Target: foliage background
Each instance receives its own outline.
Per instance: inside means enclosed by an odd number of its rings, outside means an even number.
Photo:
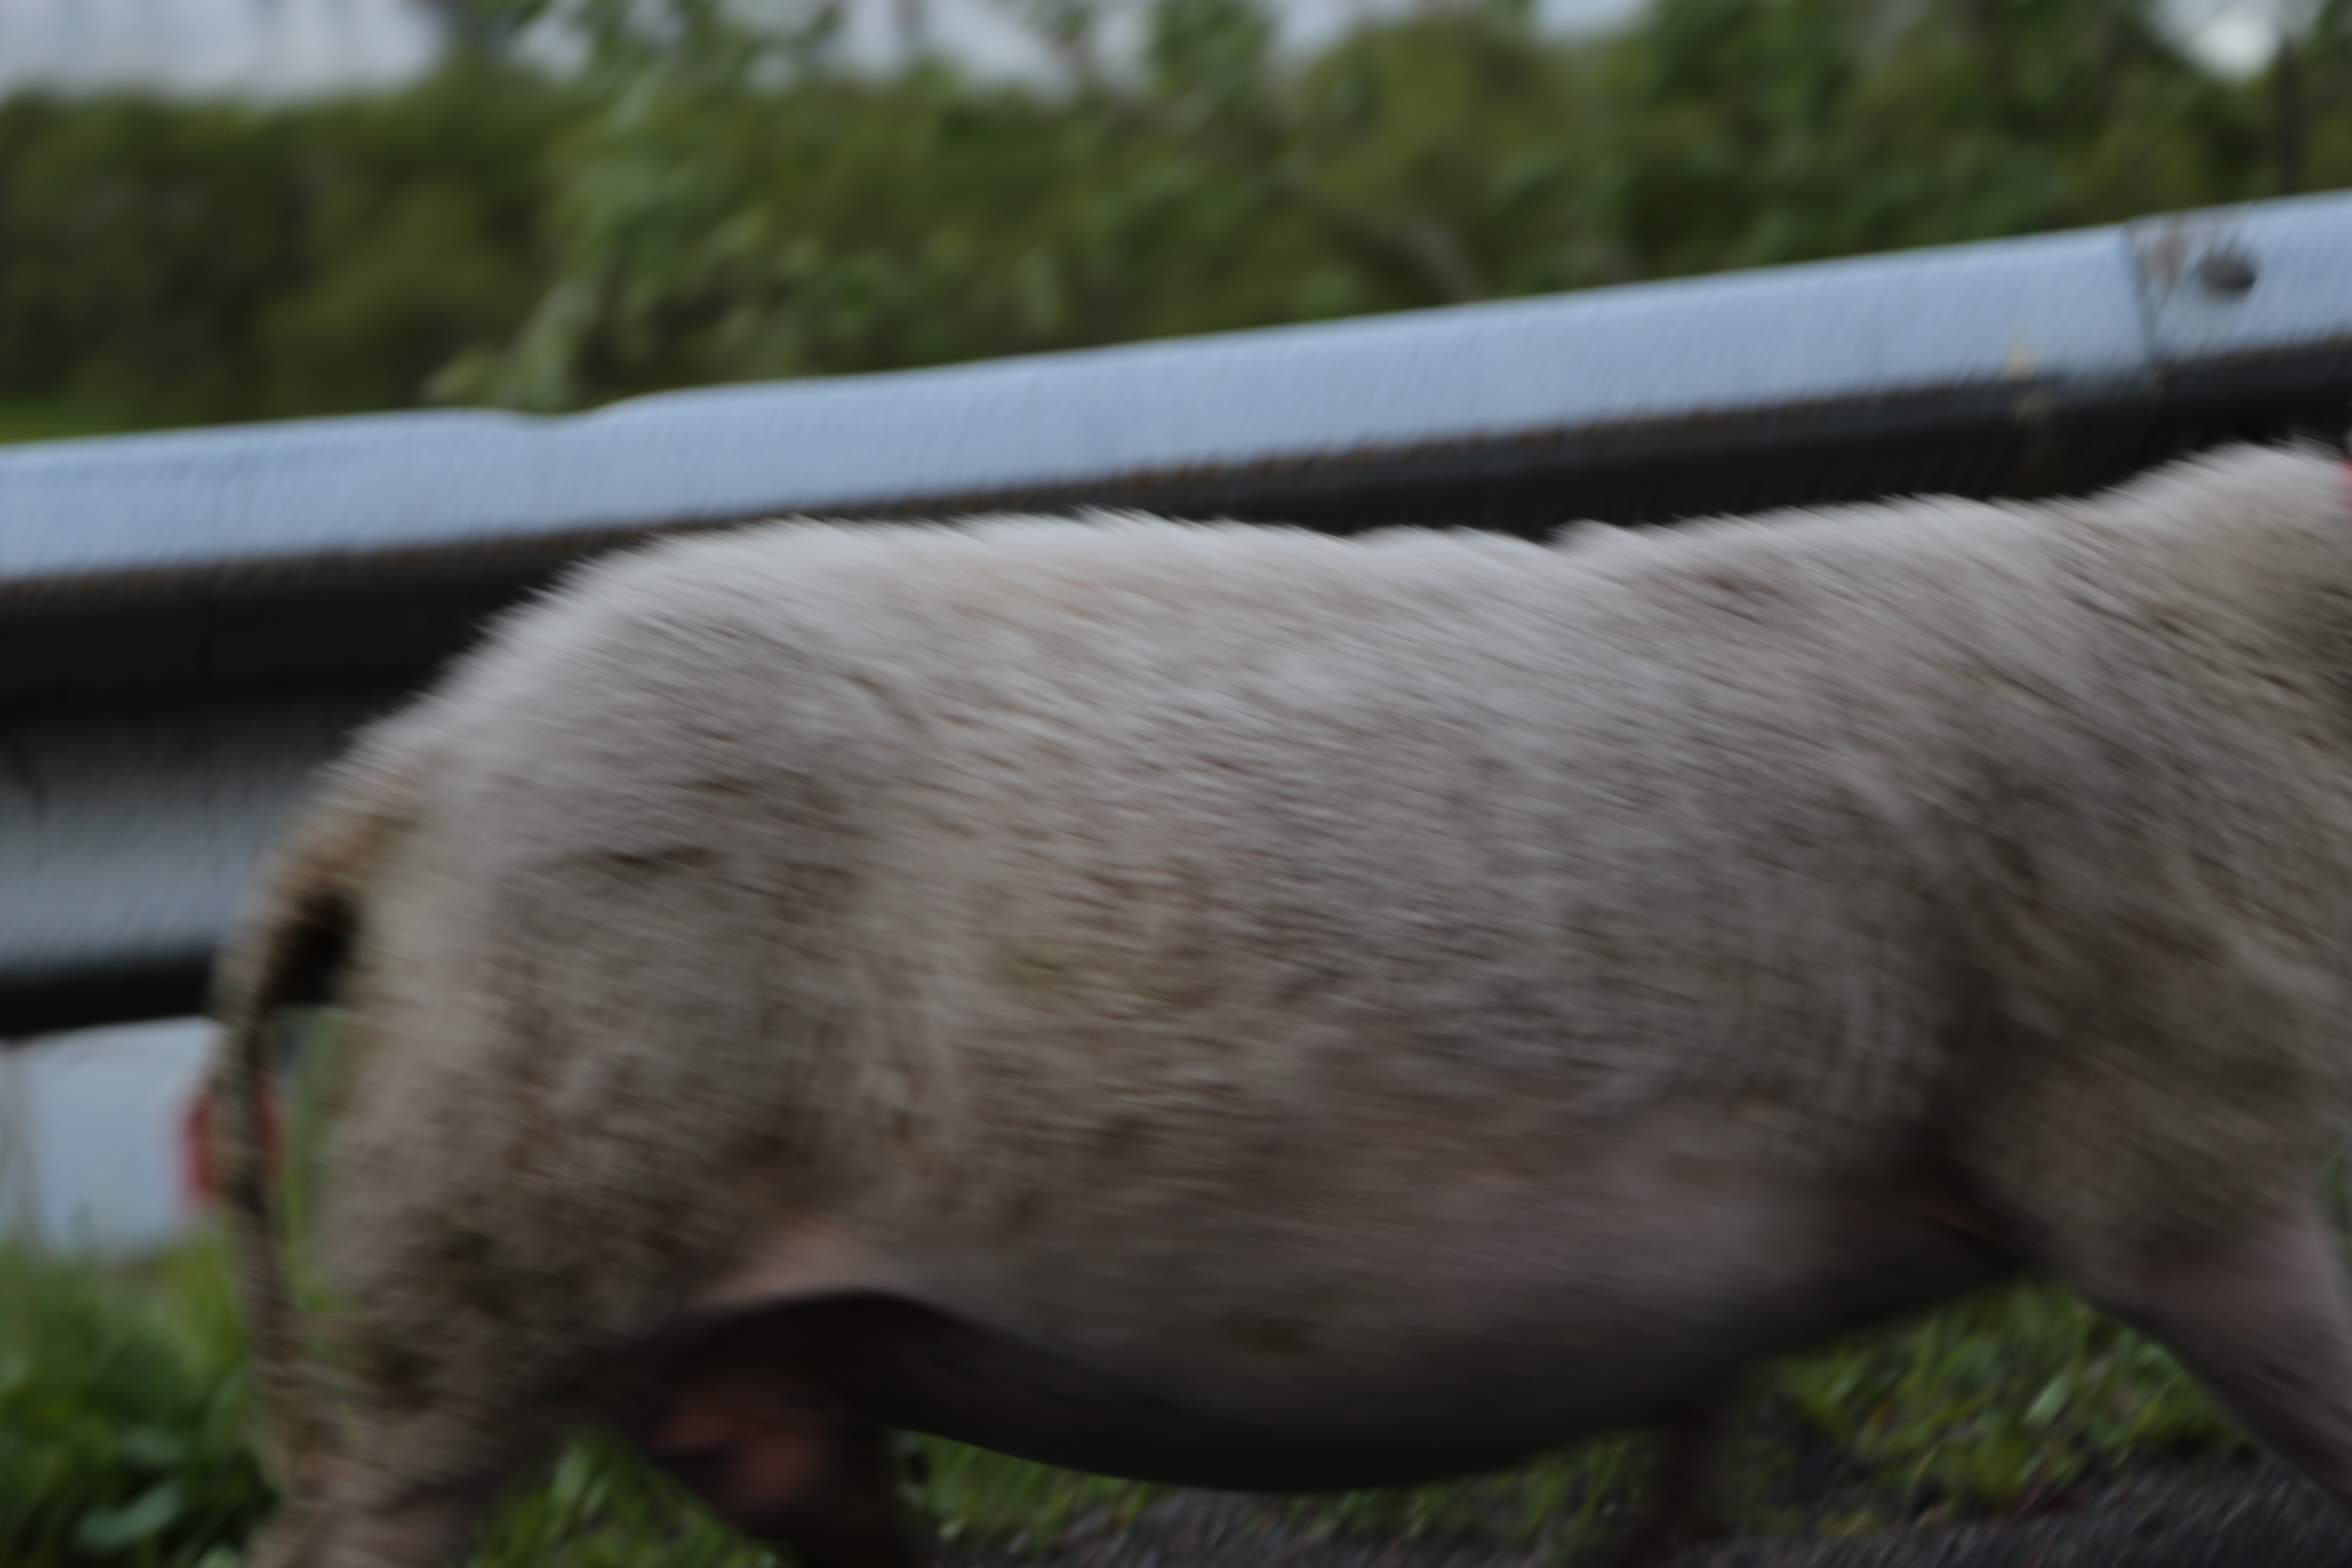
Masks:
[[[1384,310],[2105,222],[2156,211],[2352,184],[2352,0],[2318,0],[2303,34],[2263,77],[2231,85],[2189,65],[2154,26],[2147,0],[1661,0],[1614,36],[1547,37],[1522,0],[1432,0],[1301,58],[1278,55],[1261,0],[1140,0],[1142,48],[1111,60],[1091,0],[1009,0],[1059,52],[1062,80],[1026,86],[971,80],[933,57],[886,76],[846,68],[825,0],[451,0],[472,41],[436,79],[392,97],[278,110],[21,97],[0,105],[0,436],[343,412],[446,401],[557,410],[674,385],[866,370]],[[581,72],[556,82],[514,63],[500,40],[544,10],[567,10],[592,47]]]

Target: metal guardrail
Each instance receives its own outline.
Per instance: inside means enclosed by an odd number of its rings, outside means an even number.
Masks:
[[[1919,489],[2028,494],[2091,487],[2179,450],[2229,437],[2337,437],[2352,420],[2352,194],[2264,203],[2099,229],[1520,300],[887,374],[670,393],[561,419],[474,412],[415,413],[0,448],[0,1036],[189,1011],[245,868],[312,764],[357,718],[389,705],[472,637],[482,617],[583,555],[655,531],[803,511],[877,516],[1101,503],[1352,528],[1408,520],[1538,531],[1580,516],[1629,521]]]

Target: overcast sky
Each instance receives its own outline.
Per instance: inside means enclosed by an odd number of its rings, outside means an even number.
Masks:
[[[199,95],[242,93],[277,97],[396,83],[427,67],[437,41],[428,16],[411,0],[0,0],[0,85],[44,84],[76,89],[142,84]]]
[[[191,95],[235,94],[281,99],[397,84],[425,69],[435,55],[436,29],[417,0],[0,0],[0,89],[33,83],[79,89],[142,84]],[[1018,74],[1043,69],[1043,57],[996,0],[924,0],[937,45],[982,72]],[[2183,33],[2210,62],[2227,70],[2253,70],[2268,58],[2276,7],[2300,0],[2167,0]],[[1275,0],[1288,44],[1311,47],[1368,14],[1401,6],[1407,0]],[[848,0],[852,56],[870,63],[889,59],[896,47],[895,0]],[[1604,26],[1626,15],[1640,0],[1538,0],[1546,23],[1561,30]]]
[[[0,88],[35,83],[80,89],[137,84],[196,95],[232,93],[281,99],[397,83],[425,69],[434,57],[436,34],[426,10],[413,0],[0,0]],[[1020,72],[1043,68],[1044,58],[994,0],[925,0],[937,46],[982,70]],[[1276,0],[1290,42],[1305,45],[1332,35],[1366,12],[1400,0]],[[869,61],[887,59],[896,47],[895,0],[849,0],[849,43],[854,57]],[[1546,17],[1562,26],[1591,26],[1621,16],[1636,0],[1540,0]]]

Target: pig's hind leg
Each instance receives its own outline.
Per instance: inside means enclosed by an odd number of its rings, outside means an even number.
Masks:
[[[1623,1536],[1599,1559],[1604,1568],[1655,1568],[1682,1548],[1714,1539],[1727,1530],[1721,1498],[1724,1458],[1737,1409],[1737,1379],[1732,1388],[1714,1403],[1699,1405],[1659,1430],[1648,1497]]]
[[[755,1539],[788,1547],[803,1568],[919,1568],[928,1557],[901,1512],[888,1435],[804,1370],[787,1334],[782,1343],[764,1345],[742,1336],[721,1336],[686,1357],[671,1370],[637,1440],[647,1455],[728,1522]]]

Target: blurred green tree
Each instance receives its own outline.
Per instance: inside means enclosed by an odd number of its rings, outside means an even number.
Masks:
[[[2268,76],[2275,185],[2282,192],[2339,188],[2352,184],[2352,0],[2315,0],[2303,26],[2287,30]]]
[[[556,410],[670,385],[887,368],[1376,311],[2105,222],[2156,211],[2352,183],[2352,0],[2315,0],[2256,80],[2223,81],[2188,60],[2154,22],[2156,0],[1658,0],[1613,37],[1545,35],[1524,0],[1421,0],[1305,57],[1279,48],[1267,0],[1140,0],[1139,47],[1108,48],[1108,0],[1002,0],[1060,65],[1051,83],[978,82],[920,50],[884,71],[843,58],[841,0],[437,0],[463,49],[441,79],[391,98],[267,112],[110,100],[0,104],[0,401],[69,397],[142,420],[212,419],[399,405],[426,397]],[[586,61],[572,79],[551,83],[510,59],[524,28],[560,24]]]
[[[795,26],[709,12],[663,28],[640,6],[595,37],[606,111],[570,146],[552,220],[562,263],[525,331],[499,353],[470,354],[436,384],[445,395],[547,409],[678,382],[879,368],[1448,302],[1609,279],[1625,269],[1595,231],[1574,148],[1581,133],[1599,133],[1585,52],[1541,39],[1516,0],[1434,8],[1349,37],[1315,60],[1278,59],[1271,21],[1255,0],[1157,0],[1147,14],[1143,58],[1128,69],[1106,64],[1096,44],[1098,13],[1082,0],[1028,0],[1022,12],[1066,72],[1059,89],[971,84],[933,60],[882,79],[829,70],[816,49],[823,13],[802,12]]]
[[[534,300],[546,270],[541,238],[546,144],[562,106],[533,79],[456,70],[409,94],[270,111],[120,99],[72,101],[27,95],[0,104],[0,398],[55,398],[106,410],[124,424],[233,419],[401,406],[419,401],[428,377],[468,344],[509,337]]]
[[[1150,0],[1139,62],[1107,63],[1096,0],[1009,0],[1064,68],[1060,90],[974,86],[931,62],[881,79],[827,69],[820,10],[736,10],[720,0],[573,0],[577,15],[604,14],[604,110],[567,152],[552,220],[559,269],[526,331],[502,349],[468,357],[438,384],[444,395],[552,408],[679,382],[880,368],[1175,332],[1294,321],[2053,228],[2258,195],[2335,170],[2344,94],[2317,89],[2348,0],[2333,0],[2295,52],[2291,137],[2261,86],[2228,84],[2190,63],[2156,26],[2150,0],[1658,0],[1617,38],[1561,39],[1538,34],[1523,0],[1435,0],[1355,32],[1311,59],[1284,58],[1261,0]]]
[[[1655,0],[1647,22],[1615,49],[1612,222],[1643,272],[1671,273],[1778,262],[2091,224],[2250,195],[2257,140],[2243,95],[2198,69],[2160,37],[2140,0]]]

